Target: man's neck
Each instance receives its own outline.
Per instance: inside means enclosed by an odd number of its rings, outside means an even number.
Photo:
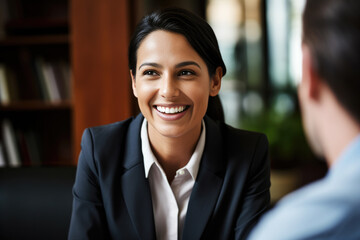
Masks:
[[[360,124],[356,122],[354,118],[342,107],[339,104],[336,108],[332,108],[328,111],[324,115],[321,122],[323,123],[321,127],[322,131],[321,136],[324,155],[329,166],[332,167],[346,148],[353,140],[357,136],[360,134]]]

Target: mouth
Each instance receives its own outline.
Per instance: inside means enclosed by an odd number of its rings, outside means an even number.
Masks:
[[[166,106],[154,105],[154,108],[159,112],[165,114],[178,114],[183,112],[187,110],[190,106],[188,105],[174,106],[170,106],[172,107]]]

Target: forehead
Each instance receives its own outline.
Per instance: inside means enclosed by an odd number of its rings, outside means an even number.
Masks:
[[[187,61],[191,60],[201,62],[199,63],[206,64],[203,60],[199,55],[193,48],[187,40],[186,37],[180,34],[162,30],[156,30],[145,37],[141,43],[138,49],[137,54],[137,64],[143,61],[165,61],[169,63],[185,60]]]

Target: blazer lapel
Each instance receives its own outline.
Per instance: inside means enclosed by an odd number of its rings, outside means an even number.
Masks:
[[[140,130],[143,119],[143,115],[139,115],[130,125],[128,130],[124,156],[124,167],[125,169],[121,179],[122,192],[123,194],[125,203],[132,222],[136,229],[141,240],[142,239],[156,239],[155,229],[151,196],[151,193],[148,181],[145,177],[143,160],[141,147],[140,134]]]
[[[199,170],[198,176],[195,182],[191,195],[187,212],[183,233],[183,239],[200,239],[208,221],[215,207],[223,182],[223,170],[224,168],[222,162],[222,139],[218,126],[210,119],[206,117],[205,119],[206,129],[206,142],[204,151]]]

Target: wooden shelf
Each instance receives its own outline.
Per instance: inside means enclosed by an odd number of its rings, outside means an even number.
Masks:
[[[50,102],[46,102],[38,100],[33,100],[31,101],[25,101],[17,102],[6,104],[1,104],[0,107],[0,111],[8,111],[6,112],[15,111],[39,111],[58,110],[70,110],[72,109],[72,105],[71,101],[63,101],[55,103]]]
[[[27,45],[41,45],[48,44],[46,45],[59,44],[69,44],[70,42],[71,37],[67,34],[60,34],[56,35],[44,35],[24,36],[10,36],[0,40],[0,47],[16,46]]]
[[[67,34],[69,31],[69,23],[67,19],[52,19],[49,15],[49,17],[26,18],[21,18],[9,20],[5,25],[5,31],[8,36],[19,36],[34,35],[57,34]]]
[[[0,39],[0,63],[4,66],[9,88],[10,104],[0,104],[0,123],[7,122],[6,129],[12,129],[14,133],[14,139],[25,139],[24,143],[37,143],[38,147],[31,146],[38,153],[41,165],[63,165],[76,164],[80,149],[81,137],[85,128],[109,123],[129,118],[131,114],[131,88],[127,65],[127,51],[129,36],[129,11],[128,0],[124,1],[112,0],[108,2],[92,0],[80,0],[34,1],[21,0],[17,1],[9,1],[9,17],[3,25],[4,37]],[[45,68],[45,76],[49,77],[49,72],[59,73],[58,69],[69,70],[68,74],[60,74],[59,79],[55,74],[55,80],[66,80],[66,82],[60,81],[70,92],[59,99],[72,99],[58,102],[48,102],[42,99],[49,99],[48,94],[44,94],[43,81]],[[26,166],[28,156],[22,156],[21,162]],[[32,135],[36,138],[34,142],[30,141]]]
[[[20,18],[11,20],[6,23],[6,28],[11,28],[9,29],[16,28],[22,29],[25,28],[57,28],[61,27],[62,28],[68,28],[69,23],[67,19],[65,18],[53,18],[49,17],[44,17]]]

